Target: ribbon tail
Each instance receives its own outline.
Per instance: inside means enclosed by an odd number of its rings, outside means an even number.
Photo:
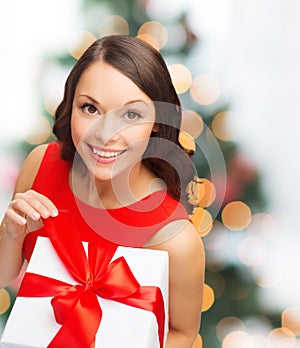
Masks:
[[[20,288],[18,294],[19,297],[50,297],[54,296],[58,293],[67,290],[70,286],[70,284],[54,279],[44,276],[37,274],[26,272],[24,277]]]
[[[102,315],[102,311],[96,296],[91,290],[86,290],[82,295],[76,305],[68,316],[66,320],[48,346],[48,348],[58,348],[65,347],[66,343],[66,337],[68,337],[68,346],[74,348],[92,348],[95,344],[95,337],[101,321]]]
[[[82,243],[79,232],[72,218],[72,215],[66,211],[60,211],[60,214],[54,218],[49,218],[44,221],[44,228],[47,229],[47,233],[56,252],[74,279],[80,283],[84,283],[89,275],[89,267],[88,262]]]
[[[158,326],[158,332],[160,347],[163,348],[164,340],[164,327],[165,317],[164,302],[162,293],[160,288],[151,286],[141,286],[137,292],[129,297],[125,298],[114,298],[115,301],[142,309],[150,311],[155,314]]]

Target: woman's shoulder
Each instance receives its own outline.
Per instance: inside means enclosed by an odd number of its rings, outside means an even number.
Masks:
[[[26,158],[18,176],[15,187],[15,192],[24,192],[31,189],[33,185],[34,181],[44,157],[46,152],[49,147],[52,147],[54,143],[46,144],[39,145],[32,150]]]
[[[168,251],[170,256],[174,255],[175,256],[180,258],[185,257],[192,257],[192,255],[204,253],[202,240],[198,232],[192,222],[188,220],[184,219],[179,219],[171,222],[167,224],[147,243],[146,247],[151,249],[164,250]]]

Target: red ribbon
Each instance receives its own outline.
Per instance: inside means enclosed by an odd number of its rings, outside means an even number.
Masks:
[[[61,281],[40,275],[26,272],[18,296],[25,297],[43,297],[54,296],[51,302],[57,323],[62,325],[53,339],[47,347],[52,348],[58,348],[67,345],[76,348],[90,348],[95,346],[95,336],[100,324],[102,316],[102,311],[96,295],[101,297],[153,312],[157,318],[160,347],[163,347],[165,313],[163,297],[160,288],[152,286],[140,286],[131,271],[124,257],[120,257],[112,262],[110,262],[117,248],[116,244],[111,244],[111,248],[104,248],[93,243],[88,243],[88,259],[85,252],[78,232],[73,222],[68,214],[60,212],[59,217],[45,219],[44,224],[51,242],[57,253],[71,275],[79,283],[75,285],[68,284]]]

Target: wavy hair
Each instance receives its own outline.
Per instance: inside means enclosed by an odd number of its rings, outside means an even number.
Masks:
[[[61,156],[64,160],[72,162],[76,151],[72,138],[70,125],[73,99],[76,87],[81,76],[86,69],[95,62],[102,61],[116,69],[129,78],[154,102],[156,114],[156,126],[150,137],[148,145],[142,160],[145,166],[149,168],[153,173],[163,180],[167,188],[167,192],[174,198],[184,204],[189,212],[192,208],[188,201],[186,191],[187,184],[193,179],[193,169],[192,162],[179,143],[179,134],[182,114],[180,101],[174,87],[166,64],[160,53],[151,46],[140,39],[124,35],[111,35],[97,40],[84,52],[71,71],[66,81],[63,99],[56,110],[53,131],[58,140],[62,142],[62,149]]]

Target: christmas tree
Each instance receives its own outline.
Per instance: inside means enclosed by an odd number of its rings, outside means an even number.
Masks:
[[[264,285],[255,271],[260,259],[254,251],[260,250],[263,240],[259,234],[270,218],[264,211],[266,204],[260,184],[260,177],[255,167],[243,157],[235,140],[234,120],[234,111],[230,108],[231,102],[222,95],[218,78],[195,65],[195,61],[201,61],[201,54],[196,53],[195,47],[201,46],[201,38],[194,33],[189,24],[189,16],[184,12],[171,20],[159,21],[148,13],[148,1],[128,0],[121,1],[85,0],[81,3],[84,29],[77,43],[62,55],[45,57],[45,64],[68,72],[82,53],[96,38],[112,34],[125,34],[138,37],[148,42],[161,52],[167,62],[176,90],[180,97],[183,108],[183,117],[181,137],[182,144],[191,155],[196,170],[195,181],[191,189],[197,205],[192,214],[191,218],[203,239],[206,251],[206,270],[202,319],[200,331],[193,348],[205,347],[214,348],[225,347],[235,347],[240,342],[254,342],[254,347],[263,347],[266,341],[263,336],[257,337],[253,334],[257,326],[261,326],[263,335],[280,326],[281,314],[265,312],[259,301],[259,288]],[[53,122],[54,110],[58,103],[56,96],[41,95],[43,112],[47,121],[44,133],[18,145],[23,151],[25,157],[37,144],[49,142],[54,139],[49,130]],[[8,315],[16,292],[11,287],[2,290],[2,312],[0,307],[0,313],[5,322]]]

